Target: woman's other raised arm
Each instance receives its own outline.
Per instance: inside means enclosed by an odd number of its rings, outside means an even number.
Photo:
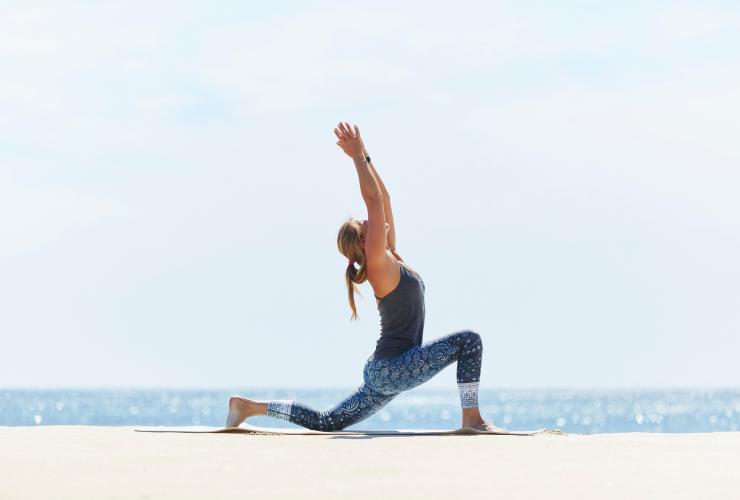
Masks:
[[[374,163],[371,159],[368,163],[372,172],[380,187],[383,197],[385,222],[389,224],[389,227],[387,235],[387,243],[389,248],[395,255],[396,243],[396,239],[395,228],[391,203],[390,196],[382,180],[374,166]],[[370,158],[366,150],[362,151],[366,158]]]

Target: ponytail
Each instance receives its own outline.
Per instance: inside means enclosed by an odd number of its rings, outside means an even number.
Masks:
[[[367,267],[366,258],[364,250],[364,242],[361,233],[361,227],[358,221],[350,217],[341,226],[337,236],[337,246],[340,253],[349,260],[345,272],[345,280],[348,292],[348,298],[350,307],[352,311],[351,320],[355,320],[359,319],[354,296],[356,291],[359,295],[357,284],[361,284],[367,280]],[[360,267],[355,268],[355,263]]]
[[[361,260],[358,262],[360,265],[359,269],[355,268],[354,263],[349,263],[345,272],[345,279],[348,290],[348,296],[350,307],[352,311],[351,320],[358,320],[359,318],[354,297],[356,291],[361,297],[361,295],[356,285],[364,282],[367,278],[366,260],[363,255]]]

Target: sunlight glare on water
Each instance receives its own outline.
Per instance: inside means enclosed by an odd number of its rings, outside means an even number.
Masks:
[[[740,429],[740,390],[691,391],[687,390],[653,391],[482,390],[479,395],[481,414],[495,424],[514,430],[525,430],[556,427],[571,433],[632,432],[697,432],[736,431]],[[0,426],[60,425],[149,426],[178,426],[201,425],[219,427],[225,423],[228,398],[237,392],[260,400],[279,399],[293,399],[320,411],[332,408],[355,389],[306,390],[254,389],[232,390],[0,390]],[[378,413],[350,427],[357,429],[431,428],[450,429],[460,426],[461,412],[458,392],[454,390],[426,390],[420,388],[399,395]],[[291,423],[266,417],[254,417],[248,422],[258,426],[294,427]]]

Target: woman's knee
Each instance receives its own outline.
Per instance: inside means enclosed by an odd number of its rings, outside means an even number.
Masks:
[[[482,340],[481,336],[477,331],[468,329],[460,331],[465,342],[470,343],[477,343],[482,344]]]
[[[322,425],[312,430],[317,430],[323,432],[336,432],[340,431],[349,426],[349,424],[341,422],[329,422]]]
[[[327,426],[325,432],[336,432],[344,430],[345,428],[349,426],[349,424],[339,422],[337,423],[333,423]]]
[[[312,429],[324,432],[335,432],[340,431],[351,424],[343,420],[340,415],[335,414],[330,411],[325,411],[320,413],[319,423]]]
[[[459,332],[461,335],[461,343],[464,351],[470,352],[471,351],[478,351],[482,350],[482,338],[480,334],[476,331],[472,330],[463,330]]]

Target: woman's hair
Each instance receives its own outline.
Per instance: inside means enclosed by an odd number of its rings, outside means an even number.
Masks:
[[[349,303],[352,310],[351,320],[357,320],[358,318],[354,297],[355,292],[360,293],[355,284],[361,284],[367,280],[367,276],[366,257],[364,247],[364,243],[361,233],[361,225],[357,220],[350,217],[341,225],[338,233],[337,244],[339,252],[349,260],[353,261],[359,266],[359,270],[354,263],[347,263],[347,267],[345,271],[345,279],[348,290]]]

